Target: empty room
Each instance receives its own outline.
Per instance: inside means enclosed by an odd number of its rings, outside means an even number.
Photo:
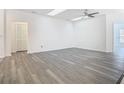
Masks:
[[[0,9],[0,84],[123,84],[124,82],[124,78],[123,80],[124,74],[124,9]]]

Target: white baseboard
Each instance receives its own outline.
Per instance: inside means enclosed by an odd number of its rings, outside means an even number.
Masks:
[[[4,58],[0,58],[0,63],[3,59]]]
[[[0,59],[2,59],[6,56],[0,56]]]
[[[11,56],[11,54],[7,54],[5,57]]]

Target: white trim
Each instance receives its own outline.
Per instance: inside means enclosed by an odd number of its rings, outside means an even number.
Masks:
[[[4,58],[6,56],[0,56],[0,60]]]

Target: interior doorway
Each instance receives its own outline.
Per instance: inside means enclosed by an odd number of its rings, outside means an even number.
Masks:
[[[14,49],[14,52],[23,51],[27,51],[28,49],[28,23],[26,22],[15,22],[14,25],[14,31],[13,36],[14,34],[13,40],[12,42],[14,43],[11,43],[15,45],[13,49]]]
[[[114,52],[119,54],[120,55],[124,55],[124,23],[115,23],[114,26]]]

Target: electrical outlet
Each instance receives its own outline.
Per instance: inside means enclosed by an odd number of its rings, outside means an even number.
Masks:
[[[43,48],[43,45],[41,45],[41,48]]]
[[[0,62],[2,62],[2,58],[0,58]]]

